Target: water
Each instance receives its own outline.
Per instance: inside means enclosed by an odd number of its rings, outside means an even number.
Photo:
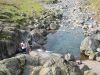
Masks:
[[[61,27],[58,31],[54,33],[50,33],[47,37],[48,38],[47,41],[47,46],[46,44],[47,49],[53,52],[60,53],[64,54],[64,53],[68,52],[74,55],[74,56],[79,57],[80,55],[80,45],[84,37],[82,31],[82,29],[78,27],[77,28],[73,28],[70,26],[71,27],[63,26],[65,27]]]
[[[54,33],[50,33],[47,37],[47,45],[46,43],[47,50],[49,50],[53,52],[59,53],[63,53],[63,54],[67,52],[71,53],[72,54],[76,57],[80,57],[80,45],[82,41],[84,38],[83,32],[81,28],[79,27],[73,28],[75,25],[75,20],[76,22],[79,16],[77,15],[81,13],[80,11],[74,12],[74,9],[78,8],[78,2],[75,0],[62,0],[62,2],[54,5],[55,4],[51,5],[53,4],[47,6],[48,9],[52,9],[53,8],[61,9],[61,11],[63,13],[63,17],[61,23],[62,27],[60,27],[58,31]],[[65,8],[63,9],[60,8]],[[66,6],[67,4],[67,8]]]

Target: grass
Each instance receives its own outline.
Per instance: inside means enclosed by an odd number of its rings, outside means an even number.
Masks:
[[[41,14],[41,11],[45,10],[44,9],[40,3],[39,1],[33,0],[0,0],[0,16],[4,16],[3,17],[7,16],[7,19],[9,19],[13,21],[19,20],[25,18],[25,16],[20,15],[23,13],[27,15],[27,17],[30,16],[34,15],[33,14],[33,10],[36,14],[37,15]],[[6,12],[6,13],[10,13],[11,15],[11,16],[3,14]]]
[[[100,10],[100,0],[89,0],[90,4],[90,8],[97,11],[98,10]]]

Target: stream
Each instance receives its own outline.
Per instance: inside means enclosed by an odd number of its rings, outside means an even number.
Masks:
[[[79,58],[80,56],[80,45],[83,39],[84,39],[83,30],[82,31],[81,27],[74,27],[74,23],[72,19],[74,18],[73,15],[74,17],[73,12],[74,8],[77,6],[75,2],[75,0],[69,1],[71,0],[64,0],[60,3],[56,4],[51,5],[53,4],[47,6],[47,8],[52,9],[58,9],[62,10],[63,16],[63,18],[62,18],[60,26],[62,26],[57,30],[58,31],[54,33],[50,33],[47,37],[47,42],[46,46],[47,50],[58,53],[63,53],[61,54],[69,53],[73,54],[76,58]]]

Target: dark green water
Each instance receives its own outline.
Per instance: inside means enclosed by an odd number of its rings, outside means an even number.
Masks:
[[[54,52],[59,53],[63,53],[63,54],[67,52],[71,53],[72,54],[76,56],[74,57],[79,57],[80,55],[80,47],[81,41],[82,41],[84,37],[82,31],[82,29],[78,27],[79,28],[75,28],[64,26],[66,27],[61,27],[58,31],[54,33],[50,33],[47,37],[48,37],[47,44],[46,46],[48,50]]]

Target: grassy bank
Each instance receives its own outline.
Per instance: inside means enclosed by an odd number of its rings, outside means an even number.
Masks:
[[[23,19],[27,17],[33,16],[33,12],[35,12],[36,15],[38,15],[42,12],[41,11],[45,10],[44,9],[40,3],[39,1],[31,0],[0,0],[0,20],[4,19],[8,20],[15,21]]]

